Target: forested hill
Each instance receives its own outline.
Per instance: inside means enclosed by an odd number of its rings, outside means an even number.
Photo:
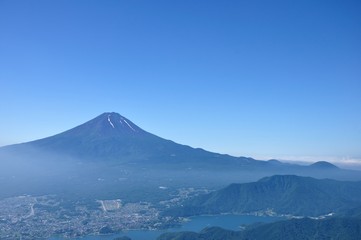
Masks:
[[[206,228],[199,233],[191,232],[167,233],[160,236],[157,240],[211,240],[261,240],[272,240],[276,239],[299,240],[317,240],[322,239],[345,240],[355,240],[360,239],[361,233],[361,219],[355,218],[332,218],[320,220],[315,220],[307,218],[295,219],[266,224],[244,230],[245,231],[233,231],[227,230],[217,227]]]
[[[278,214],[287,214],[305,216],[316,216],[343,211],[343,210],[359,206],[361,203],[361,182],[350,182],[325,179],[321,180],[308,177],[302,177],[290,175],[276,175],[278,176],[266,177],[256,182],[240,184],[232,184],[227,187],[217,191],[191,199],[181,206],[168,210],[166,214],[182,216],[188,216],[204,214],[237,213],[250,213],[271,210]]]

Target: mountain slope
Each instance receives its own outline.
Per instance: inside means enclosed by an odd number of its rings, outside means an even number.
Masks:
[[[361,219],[353,218],[332,218],[320,220],[314,220],[307,218],[296,219],[265,224],[252,228],[243,231],[235,231],[227,230],[217,227],[210,227],[203,230],[199,233],[189,232],[167,233],[161,235],[157,240],[186,240],[190,239],[195,240],[257,240],[271,240],[278,239],[301,240],[316,240],[323,239],[346,240],[357,240],[361,235]]]
[[[26,194],[37,195],[53,193],[62,194],[67,191],[69,196],[75,196],[74,193],[86,197],[116,198],[120,197],[134,201],[146,200],[156,201],[167,192],[157,188],[165,185],[173,187],[186,186],[212,187],[227,184],[245,178],[240,172],[255,168],[260,170],[265,162],[243,157],[234,157],[223,154],[214,153],[180,144],[162,138],[143,130],[128,119],[116,113],[103,113],[97,117],[72,129],[47,138],[25,143],[6,146],[0,148],[0,188],[4,191],[0,192],[0,198]],[[219,174],[216,178],[210,172]],[[232,175],[227,170],[233,170]],[[252,174],[252,179],[257,174]]]
[[[276,161],[260,161],[244,157],[235,157],[194,148],[161,138],[142,129],[128,119],[116,113],[103,113],[97,117],[72,129],[53,136],[25,143],[6,146],[0,148],[0,188],[3,189],[0,196],[12,196],[22,194],[43,194],[64,192],[64,188],[71,193],[83,193],[87,196],[92,195],[113,197],[119,194],[128,198],[134,196],[151,197],[155,194],[127,194],[125,190],[132,193],[135,187],[154,193],[157,186],[163,186],[220,188],[232,182],[245,182],[254,181],[266,176],[278,174],[292,174],[343,179],[361,179],[361,173],[334,168],[323,170],[292,164],[287,164]],[[162,195],[164,190],[158,190]]]
[[[280,176],[266,177],[256,182],[240,184],[232,184],[225,188],[208,194],[199,196],[184,203],[182,207],[168,210],[168,214],[173,215],[181,215],[186,216],[203,214],[238,213],[250,213],[254,212],[272,210],[279,214],[287,214],[307,216],[317,216],[334,212],[340,211],[346,208],[350,208],[358,206],[361,202],[361,182],[345,182],[326,179],[322,180],[312,179],[314,178],[286,175]]]
[[[210,152],[200,149],[195,149],[188,146],[175,143],[169,140],[164,139],[145,131],[126,118],[116,113],[103,113],[97,117],[77,127],[56,135],[42,139],[26,143],[9,146],[7,149],[13,149],[15,152],[28,151],[28,149],[36,149],[36,151],[59,154],[82,160],[103,161],[112,160],[121,163],[134,162],[153,163],[159,163],[166,164],[170,162],[178,163],[183,162],[192,162],[196,165],[200,165],[206,161],[210,163],[226,164],[228,163],[246,165],[250,163],[257,164],[257,161],[250,158],[238,158]]]
[[[118,164],[149,164],[153,166],[169,167],[179,169],[187,169],[192,168],[214,170],[220,170],[225,169],[250,171],[269,172],[281,174],[289,173],[287,174],[316,175],[321,171],[318,165],[305,166],[301,166],[293,164],[288,164],[273,160],[269,161],[258,161],[251,158],[243,157],[235,157],[224,154],[215,153],[196,148],[191,147],[173,142],[162,138],[148,132],[139,127],[130,120],[117,113],[112,112],[104,113],[89,121],[76,127],[53,136],[25,143],[12,145],[0,148],[0,163],[6,154],[14,156],[19,159],[40,159],[45,158],[50,159],[54,158],[58,160],[71,159],[83,162],[95,161],[102,162],[112,162]],[[329,175],[339,174],[342,171],[329,163],[327,168],[322,168],[323,175],[329,173]],[[353,176],[357,174],[348,172],[348,176]],[[341,173],[342,177],[347,174]]]
[[[316,162],[310,165],[309,167],[314,169],[323,170],[334,170],[339,169],[338,167],[328,162],[324,161],[319,161],[317,162]]]

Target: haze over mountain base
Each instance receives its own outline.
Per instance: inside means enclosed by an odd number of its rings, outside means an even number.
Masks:
[[[89,234],[104,233],[137,228],[164,228],[178,224],[184,216],[207,213],[223,213],[210,204],[214,202],[222,209],[237,209],[242,212],[265,211],[269,208],[276,209],[277,196],[271,201],[270,195],[255,195],[251,201],[263,201],[259,209],[248,209],[246,204],[224,200],[219,205],[216,196],[217,192],[208,193],[234,183],[254,182],[264,177],[275,175],[289,175],[310,176],[318,179],[329,178],[340,180],[361,180],[361,172],[341,169],[327,162],[321,161],[307,166],[285,163],[276,160],[260,161],[251,158],[231,156],[194,148],[161,138],[142,129],[126,118],[116,113],[105,113],[79,126],[47,138],[0,148],[0,197],[2,206],[17,205],[21,208],[6,209],[2,214],[6,220],[1,229],[7,234],[0,237],[6,239],[11,239],[15,236],[11,232],[21,232],[23,238],[46,237],[56,234],[67,236],[81,236]],[[324,214],[306,205],[305,209],[299,212],[294,207],[278,212],[284,214]],[[339,193],[329,210],[340,210],[343,205],[356,206],[358,197],[353,197],[352,202],[341,202]],[[311,180],[289,177],[293,181],[287,181],[293,189],[305,182],[312,183],[317,180]],[[302,187],[297,198],[301,199],[303,194],[317,193],[319,188]],[[186,214],[179,214],[179,206],[190,202],[195,203]],[[213,196],[204,206],[197,196],[203,199],[207,196]],[[65,221],[71,221],[73,226],[70,231],[67,226],[59,223]],[[286,183],[273,185],[267,189],[276,189]],[[45,227],[39,228],[42,221],[49,221]],[[25,230],[24,224],[36,230]],[[345,190],[348,197],[352,195],[349,190]],[[334,182],[336,186],[348,186]],[[226,201],[233,206],[225,206]],[[129,220],[133,218],[138,220],[134,222]],[[206,193],[212,195],[200,195]]]

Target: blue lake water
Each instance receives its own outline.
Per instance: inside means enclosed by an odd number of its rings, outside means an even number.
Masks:
[[[160,235],[165,232],[186,231],[193,231],[197,232],[201,231],[204,227],[218,226],[226,229],[235,230],[240,230],[239,226],[245,224],[250,224],[258,222],[270,222],[277,221],[283,218],[271,217],[250,216],[244,215],[218,215],[216,216],[199,216],[191,218],[189,222],[185,222],[181,227],[164,230],[136,230],[126,231],[118,234],[106,235],[88,236],[77,239],[86,240],[112,240],[117,237],[126,236],[130,237],[133,240],[154,240]],[[53,240],[59,240],[63,238],[53,238]]]

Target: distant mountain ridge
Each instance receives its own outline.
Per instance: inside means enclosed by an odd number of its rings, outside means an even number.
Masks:
[[[338,167],[328,162],[324,161],[319,161],[317,162],[316,162],[310,165],[311,168],[322,170],[339,169]]]
[[[308,177],[302,177],[290,175],[280,175],[276,176],[268,177],[263,178],[256,182],[240,184],[232,184],[227,187],[205,195],[201,195],[184,203],[181,207],[168,210],[168,214],[186,216],[206,214],[236,213],[246,213],[265,212],[271,210],[279,214],[287,214],[305,216],[318,216],[341,211],[348,208],[356,207],[361,205],[361,182],[348,182],[325,179],[321,180]]]

